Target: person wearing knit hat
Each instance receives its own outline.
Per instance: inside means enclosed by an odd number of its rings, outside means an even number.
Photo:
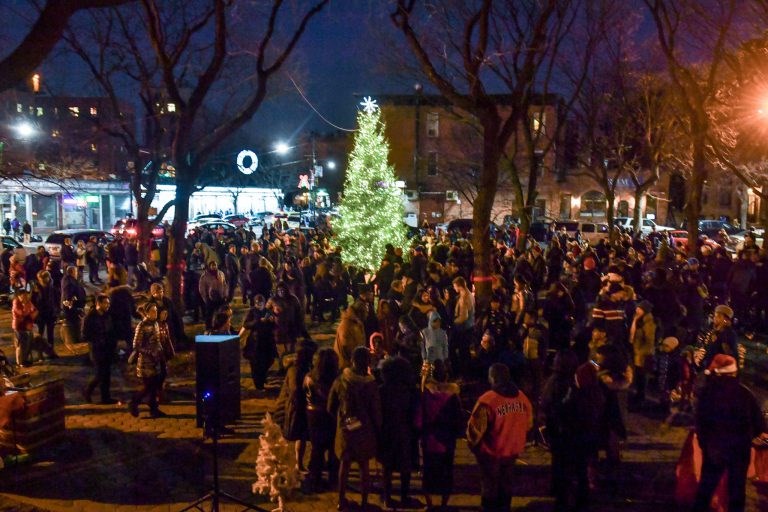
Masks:
[[[709,375],[699,395],[695,421],[696,432],[702,452],[703,461],[701,471],[701,476],[692,511],[710,511],[710,502],[723,474],[727,471],[728,479],[728,496],[727,511],[745,511],[745,500],[746,477],[750,459],[752,439],[765,434],[766,428],[765,420],[757,400],[750,390],[738,381],[736,357],[724,354],[716,354],[708,365]]]
[[[656,339],[656,323],[652,311],[653,307],[649,301],[643,300],[636,306],[629,333],[629,340],[633,347],[634,381],[635,393],[632,398],[632,405],[641,406],[645,400],[646,378],[646,370],[649,360],[653,356]]]
[[[678,338],[672,336],[668,336],[663,339],[660,344],[659,350],[663,353],[670,353],[674,351],[680,344]]]
[[[733,311],[728,305],[718,305],[715,309],[713,323],[714,326],[715,340],[706,346],[705,355],[701,364],[702,368],[708,368],[717,354],[725,354],[738,359],[738,349],[736,333],[732,326]]]
[[[734,313],[732,308],[726,305],[723,304],[716,306],[714,311],[715,315],[722,315],[728,319],[728,320],[732,321]]]

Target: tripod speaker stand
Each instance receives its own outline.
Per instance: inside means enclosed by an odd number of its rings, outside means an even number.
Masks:
[[[211,491],[193,502],[179,512],[184,512],[192,510],[204,511],[203,505],[209,502],[211,505],[210,512],[219,512],[219,503],[222,501],[228,501],[243,506],[242,511],[250,510],[260,512],[268,512],[267,510],[248,503],[238,498],[220,490],[219,481],[218,448],[219,426],[220,419],[218,417],[215,399],[211,393],[207,392],[202,395],[201,400],[202,404],[204,437],[210,437],[212,441],[213,465],[213,487]]]

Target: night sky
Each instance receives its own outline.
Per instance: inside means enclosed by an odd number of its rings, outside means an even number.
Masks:
[[[380,56],[387,51],[385,40],[393,37],[394,29],[389,18],[389,3],[378,0],[332,0],[321,13],[312,20],[290,62],[291,74],[315,107],[332,123],[347,128],[354,128],[357,95],[374,95],[378,93],[400,91],[407,86],[391,78]],[[301,97],[289,80],[284,76],[273,83],[272,92],[280,94],[265,104],[247,128],[257,139],[287,139],[304,130],[331,131],[335,129],[318,117]],[[87,89],[90,79],[88,73],[77,59],[52,56],[43,67],[44,80],[52,94],[76,95]],[[35,11],[27,0],[3,0],[0,4],[0,19],[8,20],[0,29],[0,54],[17,43],[35,18]]]

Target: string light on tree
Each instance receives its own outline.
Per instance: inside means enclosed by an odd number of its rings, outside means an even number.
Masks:
[[[377,270],[386,251],[386,245],[391,244],[396,247],[404,247],[407,241],[403,205],[400,191],[395,185],[396,179],[393,167],[388,164],[389,145],[383,134],[384,127],[380,117],[380,111],[376,101],[367,96],[360,104],[362,108],[357,117],[359,128],[355,136],[354,147],[351,153],[339,211],[341,217],[333,224],[337,234],[337,243],[342,249],[342,258],[344,262],[369,271]]]

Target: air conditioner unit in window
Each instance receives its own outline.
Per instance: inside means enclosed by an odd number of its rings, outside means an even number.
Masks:
[[[405,194],[407,199],[410,201],[414,201],[418,200],[418,191],[416,190],[405,190]]]
[[[458,192],[455,190],[447,190],[445,196],[446,201],[458,201],[459,197],[458,196]]]

